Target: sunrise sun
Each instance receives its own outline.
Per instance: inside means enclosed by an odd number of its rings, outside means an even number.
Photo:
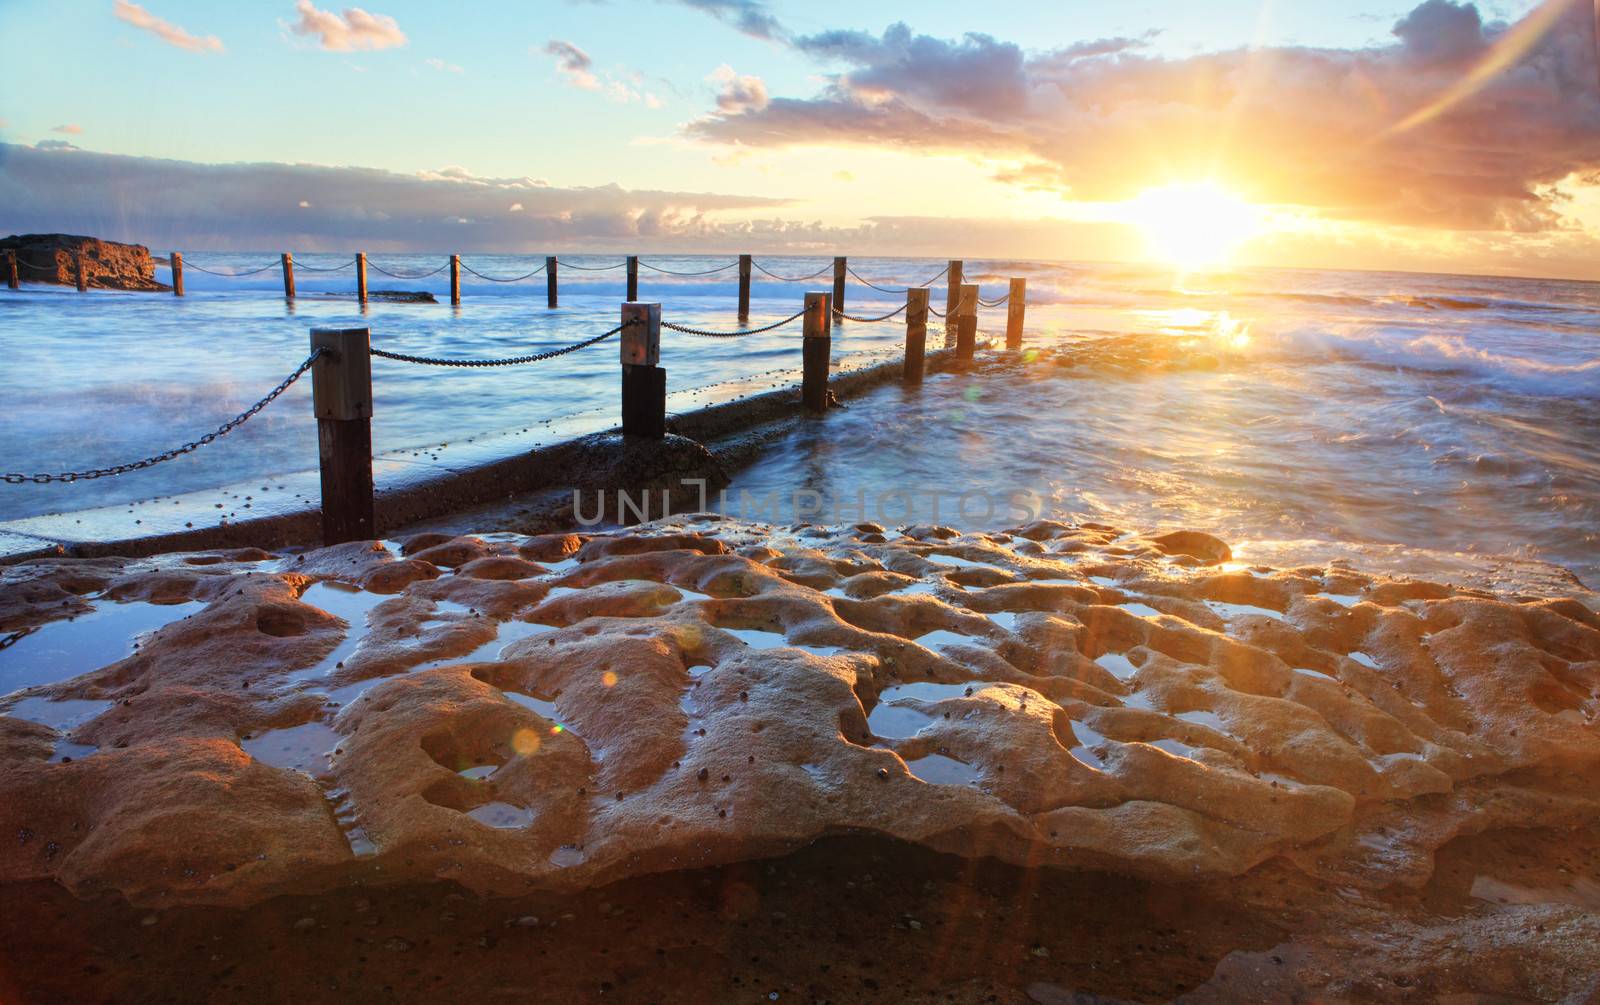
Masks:
[[[1236,196],[1209,181],[1174,184],[1147,190],[1127,204],[1126,219],[1142,231],[1150,257],[1186,270],[1225,264],[1241,244],[1258,232],[1261,212]]]

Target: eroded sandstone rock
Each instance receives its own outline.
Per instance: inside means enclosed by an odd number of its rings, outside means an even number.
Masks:
[[[1590,607],[1571,599],[1512,599],[1431,584],[1372,579],[1343,567],[1271,570],[1225,561],[1226,546],[1206,536],[1148,538],[1097,525],[1042,523],[1004,534],[964,535],[939,527],[774,528],[692,518],[613,535],[419,537],[396,547],[369,541],[290,556],[237,552],[140,560],[42,560],[0,570],[0,633],[49,631],[70,647],[76,617],[120,602],[180,606],[186,615],[142,638],[127,657],[0,699],[0,829],[29,839],[0,845],[0,881],[54,877],[82,894],[110,887],[146,903],[235,903],[334,883],[448,879],[483,892],[597,886],[629,875],[773,855],[841,830],[872,831],[965,855],[1176,880],[1238,875],[1273,857],[1309,875],[1361,887],[1415,886],[1428,879],[1435,851],[1454,837],[1537,818],[1547,826],[1600,815],[1600,629]],[[30,653],[27,633],[0,660],[0,671]]]

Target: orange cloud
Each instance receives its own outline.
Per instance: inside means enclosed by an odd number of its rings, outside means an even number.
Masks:
[[[321,48],[331,51],[379,50],[403,46],[408,42],[394,17],[370,13],[359,7],[346,8],[341,14],[320,10],[309,0],[297,0],[296,10],[301,17],[290,29],[297,35],[317,35]]]
[[[123,0],[114,0],[113,14],[123,21],[152,34],[163,41],[177,48],[197,52],[220,53],[224,51],[224,43],[216,35],[197,36],[181,27],[152,14],[139,4]]]

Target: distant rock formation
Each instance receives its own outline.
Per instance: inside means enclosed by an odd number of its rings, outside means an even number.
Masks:
[[[166,291],[172,288],[154,279],[154,263],[147,247],[101,240],[92,237],[60,234],[26,234],[0,238],[0,257],[8,250],[16,252],[20,280],[28,282],[76,285],[76,258],[81,250],[86,274],[86,283],[89,287],[141,291]]]

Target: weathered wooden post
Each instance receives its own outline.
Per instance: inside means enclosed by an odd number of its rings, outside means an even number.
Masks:
[[[802,405],[808,410],[817,413],[826,412],[827,406],[829,369],[831,354],[831,326],[832,316],[829,292],[813,291],[805,294],[802,343],[803,351]]]
[[[546,261],[547,285],[547,304],[549,308],[557,308],[558,302],[557,256],[547,256]]]
[[[979,287],[975,284],[962,284],[959,289],[959,300],[956,308],[957,322],[957,358],[965,360],[973,357],[975,349],[977,306]]]
[[[621,307],[622,429],[624,435],[661,440],[665,434],[666,372],[659,365],[661,318],[661,305],[657,303],[624,302]]]
[[[450,301],[453,306],[457,306],[461,303],[460,282],[460,258],[458,254],[451,254],[449,261],[450,285]]]
[[[738,319],[742,321],[749,317],[752,264],[752,255],[742,253],[739,257],[738,271],[739,279]]]
[[[372,397],[371,392],[370,329],[313,329],[310,335],[310,347],[328,349],[312,367],[314,412],[318,423],[321,488],[321,516],[324,545],[375,538],[375,522],[371,440]]]
[[[367,276],[367,263],[365,253],[357,253],[355,257],[358,300],[360,304],[365,305],[368,299]]]
[[[19,283],[18,264],[15,250],[7,250],[7,282],[8,288],[15,290],[19,288]]]
[[[87,278],[83,252],[80,247],[75,253],[76,288],[78,292],[85,292],[87,288]]]
[[[921,287],[915,287],[907,289],[906,337],[903,382],[912,384],[921,383],[924,374],[926,334],[929,300],[929,289]]]
[[[947,304],[945,314],[945,318],[947,326],[954,323],[959,302],[960,292],[963,280],[963,262],[959,260],[950,260],[947,275]]]
[[[172,251],[169,258],[172,276],[172,287],[175,296],[180,297],[184,296],[183,275],[183,261],[181,252]]]
[[[1007,309],[1007,347],[1013,349],[1021,347],[1025,314],[1026,278],[1014,277],[1010,279]]]
[[[627,286],[626,297],[628,301],[636,301],[638,297],[638,256],[632,255],[626,257],[626,279]]]
[[[281,270],[283,274],[284,291],[286,299],[293,300],[296,296],[293,258],[291,253],[281,253]]]
[[[842,256],[834,257],[833,270],[833,280],[831,310],[842,312],[845,308],[845,286],[847,266],[847,258]]]

